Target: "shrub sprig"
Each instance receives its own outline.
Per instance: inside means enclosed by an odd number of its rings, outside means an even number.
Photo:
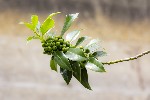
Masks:
[[[22,24],[23,24],[31,30],[33,31],[34,35],[27,38],[27,42],[28,42],[34,39],[39,39],[41,42],[43,48],[43,52],[44,54],[51,55],[50,64],[51,69],[57,71],[59,65],[61,75],[68,85],[72,77],[74,77],[86,88],[90,90],[91,90],[91,88],[88,81],[88,76],[87,69],[89,69],[96,72],[106,72],[103,65],[108,65],[120,62],[132,60],[136,59],[146,54],[150,53],[150,51],[141,54],[135,57],[132,57],[128,59],[114,61],[112,62],[102,62],[98,61],[98,57],[102,57],[108,54],[103,50],[99,51],[100,46],[99,45],[99,40],[97,39],[92,39],[87,45],[83,46],[81,45],[84,41],[88,39],[87,35],[79,38],[76,38],[80,35],[80,30],[76,30],[68,33],[67,34],[65,39],[64,35],[70,27],[75,19],[78,17],[78,13],[74,14],[71,14],[67,15],[63,26],[61,32],[59,36],[55,36],[57,35],[51,30],[54,28],[55,22],[53,19],[53,15],[54,16],[60,13],[61,12],[56,12],[58,13],[54,13],[50,14],[42,24],[39,22],[38,17],[37,15],[32,15],[31,17],[31,21],[30,23],[22,22]],[[77,40],[78,41],[74,44],[71,42],[75,40]]]

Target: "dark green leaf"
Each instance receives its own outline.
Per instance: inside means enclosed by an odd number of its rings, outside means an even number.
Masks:
[[[78,62],[72,61],[71,60],[71,64],[73,71],[73,76],[86,88],[90,90],[91,90],[91,88],[88,81],[88,76],[86,68],[81,69],[81,68]]]
[[[79,48],[70,48],[65,54],[67,58],[73,61],[83,61],[87,59],[86,56],[85,56],[83,51]]]
[[[79,45],[87,39],[87,36],[82,36],[84,37],[80,37],[76,43],[76,45],[74,46],[78,46]]]
[[[93,53],[94,58],[95,57],[99,57],[106,56],[108,54],[106,52],[102,51],[97,51]]]
[[[43,35],[49,30],[54,27],[54,20],[50,18],[49,18],[45,20],[43,24],[42,24],[40,28],[41,32]]]
[[[66,35],[66,40],[71,42],[75,40],[78,36],[80,32],[79,30],[74,30],[76,31],[71,32]]]
[[[70,14],[66,16],[66,18],[63,28],[61,32],[61,36],[65,35],[64,34],[69,28],[74,20],[77,18],[78,14],[78,13],[74,14]]]
[[[103,64],[96,59],[92,57],[90,58],[89,59],[89,60],[85,66],[87,68],[96,72],[106,72],[103,66]]]
[[[71,66],[68,60],[68,58],[66,58],[65,54],[61,51],[57,51],[53,53],[54,57],[54,59],[56,62],[60,67],[65,69],[68,70],[72,71]]]
[[[51,69],[57,71],[57,64],[54,59],[54,57],[53,55],[50,61],[50,65]]]
[[[68,85],[72,77],[72,71],[67,70],[60,67],[60,72],[65,81],[66,81],[67,85]]]
[[[82,68],[84,69],[81,69],[81,84],[86,88],[90,90],[92,90],[89,84],[88,79],[88,74],[86,68]]]
[[[76,62],[72,61],[71,60],[71,64],[73,71],[73,75],[80,83],[81,81],[81,67],[80,67],[78,62],[74,61]]]

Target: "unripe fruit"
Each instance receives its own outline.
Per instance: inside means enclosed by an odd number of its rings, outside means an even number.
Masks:
[[[62,45],[64,40],[62,39],[61,39],[58,40]]]
[[[51,47],[50,47],[48,47],[48,51],[50,51],[51,53],[52,49]]]
[[[48,46],[52,47],[53,45],[53,43],[49,43],[51,44]]]
[[[63,47],[66,47],[66,44],[63,44]]]
[[[83,46],[78,47],[81,49],[83,49]]]
[[[55,51],[57,50],[57,47],[55,46],[54,45],[52,49]]]
[[[88,49],[86,49],[85,52],[88,53],[91,51]]]
[[[44,44],[43,42],[42,47],[46,47],[45,42]]]
[[[57,42],[58,40],[57,36],[56,38],[55,36],[54,41]]]
[[[56,42],[56,46],[60,46],[60,42]]]
[[[44,47],[44,51],[48,51],[50,49],[48,47]]]
[[[67,45],[69,47],[70,47],[70,43],[67,42],[66,46]]]

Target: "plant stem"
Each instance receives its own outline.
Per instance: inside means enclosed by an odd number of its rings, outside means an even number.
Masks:
[[[140,54],[133,57],[122,59],[114,61],[106,62],[102,62],[103,65],[109,65],[117,63],[122,62],[133,60],[137,59],[145,55],[150,53],[150,50],[149,50],[147,51],[146,51]]]

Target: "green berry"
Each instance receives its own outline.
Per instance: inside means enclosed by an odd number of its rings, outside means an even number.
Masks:
[[[45,43],[45,40],[42,40],[41,43]]]
[[[63,47],[66,47],[66,44],[63,44]]]
[[[55,36],[54,41],[57,42],[58,40],[57,36],[56,38]]]
[[[56,42],[56,46],[60,46],[60,42]]]
[[[48,46],[52,47],[53,45],[53,43],[49,43],[51,44]]]
[[[66,44],[69,48],[70,46],[70,42],[68,41],[66,41]]]
[[[52,49],[55,51],[57,50],[57,47],[55,46],[54,45]]]
[[[90,51],[91,50],[87,49],[86,48],[85,53],[89,53]]]
[[[81,49],[83,49],[83,46],[78,47]]]
[[[66,51],[68,51],[69,47],[66,47]]]
[[[42,47],[46,47],[45,42],[44,44],[43,42]]]
[[[62,37],[60,36],[55,36],[59,39],[62,39]]]
[[[64,40],[62,39],[61,39],[58,40],[62,45]]]
[[[63,45],[60,45],[59,48],[62,49],[63,47]]]
[[[53,38],[49,37],[45,40],[47,41],[52,39]]]
[[[44,47],[44,51],[48,51],[50,49],[48,47]]]
[[[44,50],[43,54],[47,54]]]
[[[52,51],[52,48],[50,47],[48,47],[49,50],[47,51]]]

